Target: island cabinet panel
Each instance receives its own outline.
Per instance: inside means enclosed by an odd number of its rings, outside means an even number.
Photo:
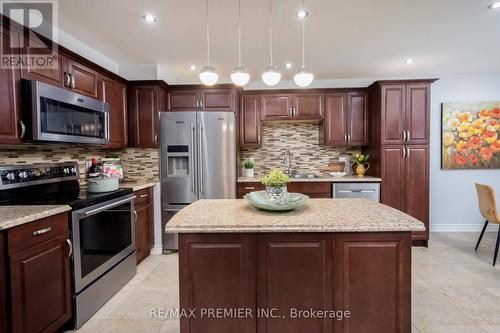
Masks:
[[[334,240],[334,307],[337,311],[341,310],[350,312],[350,318],[335,322],[335,332],[352,333],[411,333],[411,237],[409,232],[402,233],[336,233]]]
[[[250,95],[243,95],[241,98],[239,122],[239,127],[240,147],[259,147],[261,144],[261,137],[260,133],[261,129],[260,95],[256,94],[252,94]]]
[[[311,309],[329,311],[333,311],[333,239],[332,234],[269,234],[257,235],[257,309],[276,309],[279,318],[260,316],[257,320],[257,333],[306,332],[328,333],[333,332],[333,318],[297,318],[298,311]]]
[[[181,318],[180,325],[180,333],[256,333],[256,320],[254,316],[218,319],[211,317],[206,313],[202,317],[201,309],[217,308],[234,309],[238,308],[249,309],[255,312],[255,248],[255,235],[249,234],[179,234],[180,300],[180,309],[196,309],[196,318]]]

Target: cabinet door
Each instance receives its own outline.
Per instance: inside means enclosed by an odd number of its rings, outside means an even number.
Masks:
[[[2,68],[0,71],[0,122],[0,144],[16,144],[22,142],[21,117],[21,111],[20,104],[21,96],[17,95],[20,93],[20,83],[18,71],[14,69],[6,69]],[[2,40],[2,45],[9,45],[9,38],[1,34]]]
[[[291,94],[261,94],[261,105],[262,109],[261,120],[284,120],[292,118],[292,104],[293,102]]]
[[[405,113],[406,85],[384,85],[382,88],[382,102],[381,125],[382,129],[381,136],[382,144],[403,144],[403,132],[405,129]]]
[[[291,309],[319,309],[327,311],[333,309],[333,234],[297,234],[262,234],[257,236],[257,309],[277,309],[279,318],[257,318],[257,333],[306,332],[333,332],[333,319],[319,318],[291,318]],[[282,314],[286,318],[281,318]]]
[[[58,63],[56,68],[47,69],[25,66],[21,65],[21,78],[28,80],[35,80],[59,87],[66,87],[69,83],[64,81],[67,77],[67,58],[60,54],[53,60]],[[36,53],[39,51],[31,51],[30,52]]]
[[[216,319],[207,316],[201,317],[200,309],[224,307],[235,309],[250,309],[255,315],[255,235],[249,234],[217,234],[213,235],[179,234],[179,247],[180,309],[195,309],[196,317],[180,317],[180,333],[256,333],[255,317]]]
[[[240,147],[259,147],[261,144],[260,136],[261,126],[261,121],[260,116],[261,112],[260,107],[260,95],[256,94],[251,95],[243,95],[241,99],[240,122],[239,132],[240,140]]]
[[[5,250],[6,248],[4,232],[0,232],[0,333],[8,333],[8,310],[7,303],[8,305],[7,296],[7,269],[6,260],[7,254]]]
[[[158,96],[156,87],[150,86],[139,86],[133,88],[132,92],[131,109],[131,120],[129,126],[132,128],[134,145],[136,147],[157,148],[157,125],[158,121],[157,108],[157,100]]]
[[[367,94],[364,92],[349,92],[347,95],[347,132],[349,136],[348,139],[348,145],[356,146],[367,145],[368,143],[368,135],[367,112]]]
[[[147,205],[136,207],[137,220],[135,226],[136,236],[135,234],[136,243],[137,263],[139,263],[147,257],[150,253],[153,243],[152,235],[153,233],[153,223],[152,208],[151,204],[147,204]]]
[[[350,319],[335,320],[335,332],[366,333],[386,333],[390,332],[411,333],[411,255],[410,232],[402,233],[337,233],[334,237],[335,250],[334,269],[334,307],[336,311],[350,311]]]
[[[90,68],[71,59],[68,59],[68,72],[71,76],[71,90],[77,93],[88,96],[94,98],[98,98],[98,72]]]
[[[329,93],[325,95],[325,118],[323,124],[323,142],[325,145],[338,146],[346,146],[347,136],[346,122],[347,124],[346,115],[347,111],[346,98],[347,98],[345,93]]]
[[[407,84],[406,111],[406,118],[405,116],[406,123],[405,128],[409,133],[408,143],[413,144],[428,144],[429,140],[429,129],[430,91],[430,84],[425,83],[423,84]]]
[[[109,119],[110,143],[104,147],[111,148],[120,148],[127,147],[128,138],[127,127],[127,116],[126,93],[126,85],[111,79],[103,77],[101,81],[101,99],[105,102],[109,103]]]
[[[202,92],[201,108],[206,111],[227,111],[232,112],[236,110],[236,94],[234,89],[204,89]]]
[[[324,112],[323,108],[324,94],[322,93],[298,93],[293,95],[293,118],[299,120],[322,120]]]
[[[405,184],[405,212],[410,215],[423,222],[426,226],[426,232],[413,232],[413,238],[420,239],[428,239],[429,204],[429,149],[427,145],[407,145],[407,155],[405,159],[405,176],[404,180]]]
[[[66,234],[46,242],[10,256],[10,265],[12,324],[13,333],[21,332],[25,333],[36,332],[54,332],[71,318],[71,285],[70,262],[68,256],[69,252],[67,240],[70,235]]]
[[[399,210],[404,211],[404,194],[405,164],[405,160],[403,157],[404,151],[404,146],[382,146],[381,157],[381,177],[383,181],[381,185],[381,202]]]
[[[168,110],[173,111],[191,111],[196,110],[200,108],[200,104],[201,95],[198,90],[175,90],[168,93]]]

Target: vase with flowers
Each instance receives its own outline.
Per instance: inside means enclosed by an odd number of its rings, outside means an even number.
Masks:
[[[370,165],[368,162],[370,155],[356,154],[354,159],[354,163],[357,165],[355,170],[357,175],[361,177],[361,176],[365,176],[364,175],[368,169],[369,169]]]
[[[274,169],[262,178],[261,183],[266,186],[265,193],[266,199],[272,204],[278,205],[282,205],[288,202],[288,198],[287,185],[289,182],[289,177],[280,170],[278,169]]]

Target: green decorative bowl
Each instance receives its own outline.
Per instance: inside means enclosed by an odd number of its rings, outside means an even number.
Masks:
[[[243,198],[251,205],[264,210],[277,211],[287,211],[292,210],[305,204],[309,200],[309,196],[299,193],[288,193],[288,201],[284,204],[278,205],[269,203],[267,199],[264,191],[257,191],[248,193]]]

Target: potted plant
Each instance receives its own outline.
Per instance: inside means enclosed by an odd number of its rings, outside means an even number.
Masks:
[[[245,173],[245,177],[252,178],[254,177],[254,165],[255,165],[253,161],[249,159],[248,159],[244,161],[243,165]]]
[[[368,162],[370,155],[356,154],[356,155],[353,162],[357,164],[356,170],[355,170],[357,175],[360,176],[364,176],[364,175],[368,169],[369,169],[370,165]]]
[[[287,184],[289,183],[289,177],[280,170],[278,169],[274,169],[262,178],[261,183],[266,186],[265,194],[268,201],[273,204],[280,205],[285,204],[288,200]]]

